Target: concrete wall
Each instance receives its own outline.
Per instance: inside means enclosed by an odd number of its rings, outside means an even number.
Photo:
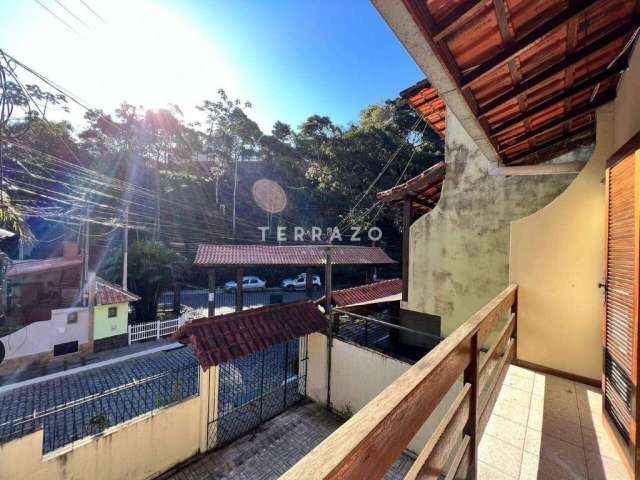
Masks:
[[[34,322],[0,339],[5,348],[5,360],[9,360],[39,354],[52,352],[54,345],[77,340],[80,346],[88,342],[89,329],[88,325],[89,319],[88,308],[71,308],[52,310],[50,320]],[[68,323],[68,314],[75,312],[79,315],[76,323]]]
[[[349,416],[357,412],[411,367],[411,365],[367,348],[334,338],[332,349],[331,388],[331,408],[343,416]],[[309,336],[308,352],[307,395],[316,402],[326,405],[327,365],[326,361],[327,349],[327,336],[315,332]],[[461,383],[452,388],[443,401],[407,447],[417,455],[423,447],[460,387]]]
[[[549,205],[532,215],[511,223],[510,281],[519,284],[518,315],[518,359],[596,380],[601,376],[601,324],[603,316],[603,298],[597,283],[603,279],[603,254],[605,223],[605,188],[603,182],[607,158],[613,153],[613,104],[600,109],[597,114],[597,143],[591,159],[568,189]]]
[[[488,175],[489,162],[454,116],[448,111],[445,154],[446,172],[441,199],[433,211],[417,220],[411,227],[410,244],[409,309],[442,316],[442,333],[446,336],[508,285],[509,225],[511,221],[528,215],[549,203],[566,188],[576,174],[510,177]],[[589,151],[580,150],[557,161],[587,160]]]
[[[139,480],[152,478],[176,464],[198,453],[200,437],[200,398],[196,397],[180,403],[142,416],[106,430],[102,435],[79,442],[70,448],[66,447],[42,457],[43,434],[41,430],[0,445],[0,480],[28,479],[33,480],[72,480],[97,479],[112,480],[116,479]]]
[[[104,305],[96,306],[94,312],[95,317],[94,324],[94,340],[100,339],[113,336],[127,334],[128,318],[128,303],[120,303],[122,304],[110,305]],[[118,309],[116,318],[108,318],[108,309],[111,307],[115,307]]]

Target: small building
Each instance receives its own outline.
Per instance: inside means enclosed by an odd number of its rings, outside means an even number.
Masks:
[[[137,301],[141,298],[126,290],[99,277],[96,277],[96,301],[94,309],[94,318],[93,351],[97,352],[109,349],[122,347],[128,345],[128,321],[129,303]]]

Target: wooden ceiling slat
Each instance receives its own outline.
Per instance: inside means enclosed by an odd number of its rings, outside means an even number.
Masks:
[[[487,0],[472,0],[462,5],[448,16],[444,21],[442,21],[438,32],[434,36],[434,41],[438,42],[447,36],[447,35],[463,26],[474,18],[479,13],[489,5]]]
[[[615,98],[615,95],[608,95],[598,101],[589,104],[556,118],[552,121],[536,129],[533,129],[525,134],[519,134],[509,140],[510,145],[502,147],[499,153],[502,153],[523,142],[529,141],[539,136],[545,135],[560,126],[565,125],[574,120],[586,114],[594,111],[599,107],[607,103]]]
[[[525,112],[512,117],[498,126],[491,134],[496,136],[501,134],[518,124],[537,115],[549,108],[559,103],[572,98],[579,93],[583,92],[614,76],[618,75],[627,68],[626,58],[625,61],[615,69],[603,71],[578,84],[550,98],[535,106],[530,108]]]
[[[567,68],[571,66],[575,66],[597,52],[606,49],[612,43],[628,36],[637,26],[637,21],[635,22],[628,22],[596,40],[586,47],[579,50],[568,56],[562,61],[552,65],[526,80],[516,87],[496,97],[482,106],[478,117],[483,117],[500,106],[539,84],[548,80],[562,72]]]
[[[474,68],[472,72],[462,76],[460,85],[463,90],[468,90],[472,84],[503,65],[509,60],[518,56],[528,49],[543,42],[559,28],[571,21],[583,15],[590,9],[601,4],[605,4],[607,0],[579,0],[560,14],[552,17],[544,24],[513,43],[510,47],[505,49],[491,60]]]
[[[618,79],[627,67],[632,35],[640,26],[640,0],[402,0],[438,59],[448,71],[456,89],[478,121],[502,162],[509,164],[518,161],[539,163],[542,157],[591,140],[595,134],[594,110],[615,97]],[[444,110],[435,105],[434,91],[415,87],[411,90],[418,94],[410,99],[413,106],[432,126],[442,120]]]
[[[538,145],[527,151],[523,154],[508,158],[507,161],[508,165],[515,163],[519,160],[532,156],[544,150],[550,149],[559,144],[566,143],[570,143],[580,138],[587,136],[587,134],[594,135],[592,125],[588,124],[573,131],[570,138],[561,137],[552,139]]]

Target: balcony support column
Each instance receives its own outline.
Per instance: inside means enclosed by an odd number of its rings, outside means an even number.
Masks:
[[[409,272],[410,231],[412,212],[412,197],[406,197],[403,206],[403,216],[402,251],[402,302],[408,302]]]

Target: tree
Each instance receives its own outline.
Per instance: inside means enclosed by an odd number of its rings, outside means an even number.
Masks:
[[[176,264],[182,260],[174,251],[166,247],[162,243],[150,241],[136,241],[130,246],[128,258],[128,289],[142,298],[133,304],[137,321],[145,322],[156,320],[159,300],[161,293],[172,285],[174,277],[174,271]],[[120,253],[114,251],[106,261],[102,274],[111,281],[119,283],[122,272],[122,257]]]

